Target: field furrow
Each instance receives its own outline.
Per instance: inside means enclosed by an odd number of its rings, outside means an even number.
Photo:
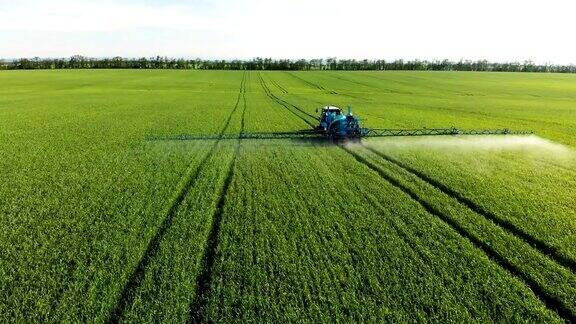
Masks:
[[[0,322],[510,322],[558,323],[576,321],[576,150],[576,76],[568,74],[381,71],[194,71],[144,70],[117,70],[0,71],[0,303]],[[338,145],[328,141],[297,139],[236,139],[242,133],[309,131],[318,125],[318,108],[325,106],[351,107],[364,128],[456,127],[461,129],[502,128],[534,130],[535,136],[457,136],[363,139],[361,144]]]
[[[574,173],[569,166],[574,164],[576,155],[569,149],[534,137],[530,138],[487,138],[483,140],[474,141],[469,138],[461,140],[444,141],[441,148],[435,146],[435,141],[428,141],[432,146],[428,152],[420,152],[421,143],[415,142],[403,147],[385,146],[375,142],[371,147],[397,164],[456,197],[464,203],[526,241],[574,272],[576,268],[573,232],[575,228],[574,218],[574,209],[576,202],[572,196],[563,194],[567,187],[572,186]],[[470,147],[476,147],[474,156],[468,153]],[[440,159],[436,158],[440,150],[445,151]],[[436,180],[443,174],[442,181]]]
[[[493,222],[537,249],[542,253],[550,257],[558,263],[576,273],[576,262],[562,254],[557,248],[551,246],[540,239],[526,232],[517,225],[509,220],[501,218],[455,190],[447,186],[443,183],[404,163],[368,146],[366,148],[387,161],[416,176],[421,180],[426,182],[435,187],[444,193],[470,209]]]
[[[216,246],[221,217],[221,206],[229,183],[237,149],[233,149],[233,145],[220,140],[205,142],[201,144],[211,146],[211,151],[197,170],[198,174],[194,186],[189,189],[179,203],[173,227],[156,246],[157,255],[152,262],[148,262],[140,277],[138,284],[130,293],[131,298],[122,304],[111,316],[111,320],[137,321],[138,318],[161,319],[168,321],[183,321],[196,312],[195,308],[201,298],[207,284],[213,252]],[[229,117],[221,130],[220,135],[230,132],[231,121],[236,120],[240,126],[244,123],[241,119],[245,112],[246,73],[244,73],[235,105],[231,111]]]
[[[203,255],[203,270],[197,278],[196,291],[193,302],[191,303],[189,315],[189,321],[200,323],[205,322],[206,308],[210,297],[209,293],[213,275],[214,266],[219,239],[220,231],[226,199],[231,182],[234,176],[234,172],[238,158],[242,141],[241,139],[238,139],[235,148],[233,157],[229,167],[227,173],[222,190],[219,195],[219,199],[212,220],[211,229]],[[240,133],[244,133],[246,107],[247,103],[246,96],[246,91],[245,86],[242,90],[242,101],[243,105],[242,112]]]
[[[576,276],[568,269],[560,265],[537,249],[533,248],[529,243],[491,222],[472,210],[468,211],[462,210],[461,206],[455,207],[454,204],[461,204],[458,200],[445,193],[442,197],[435,197],[433,191],[438,189],[431,185],[428,190],[421,188],[415,181],[408,178],[404,179],[393,170],[385,170],[358,153],[359,148],[352,149],[344,148],[359,161],[378,173],[382,177],[399,188],[424,207],[431,214],[439,218],[448,224],[457,232],[465,238],[469,240],[495,262],[528,285],[547,306],[569,321],[576,319],[576,301],[573,297],[576,292]],[[471,221],[465,217],[471,217]]]
[[[337,93],[327,89],[320,85],[307,80],[296,74],[291,72],[286,72],[287,74],[300,81],[304,84],[314,89],[320,90],[328,94],[337,94]]]
[[[396,178],[380,170],[372,163],[352,150],[344,147],[347,152],[351,154],[360,162],[377,172],[385,179],[399,188],[423,206],[427,211],[443,220],[461,235],[472,242],[498,264],[529,286],[548,307],[557,312],[566,320],[571,320],[575,319],[576,310],[574,300],[571,296],[573,292],[572,283],[576,283],[574,274],[567,269],[563,267],[566,263],[552,256],[553,260],[547,259],[547,250],[537,249],[542,246],[536,246],[537,253],[531,253],[531,257],[524,261],[528,266],[523,263],[514,263],[509,260],[516,261],[517,252],[508,255],[509,251],[494,250],[491,245],[491,241],[473,234],[458,220],[443,212],[443,207],[437,207],[429,201],[430,193],[418,194]],[[483,217],[491,223],[495,221],[477,209],[471,207],[472,201],[467,203],[453,194],[452,190],[447,187],[439,187],[440,191],[448,198],[456,201],[477,215]],[[534,242],[502,225],[496,224],[502,227],[490,230],[498,232],[504,230],[518,241],[524,244],[524,249],[531,248]],[[393,161],[389,161],[385,159],[388,163],[392,163],[402,170],[411,174],[421,181],[435,188],[434,183],[427,182],[418,175],[398,165]],[[547,280],[542,280],[542,273],[534,269],[541,269],[542,264],[548,265],[544,276]],[[567,281],[558,284],[554,277],[561,276]],[[380,158],[384,158],[380,152],[371,152],[376,154]],[[481,225],[482,219],[479,219]]]
[[[262,88],[267,96],[273,101],[279,105],[283,107],[288,111],[300,119],[311,127],[313,127],[316,125],[312,121],[314,117],[297,107],[290,104],[274,95],[270,90],[266,83],[260,74],[258,74]]]
[[[333,147],[311,146],[286,146],[280,141],[266,145],[245,141],[227,199],[221,231],[221,238],[215,268],[207,320],[212,321],[245,320],[259,318],[280,321],[317,321],[323,318],[337,317],[346,320],[407,320],[407,311],[417,317],[432,314],[439,320],[500,317],[536,318],[535,308],[550,320],[554,317],[523,284],[508,274],[448,227],[428,215],[425,210],[395,189]],[[505,315],[512,308],[491,308],[498,302],[486,304],[476,299],[485,294],[491,295],[482,297],[514,304],[514,312]],[[483,284],[492,288],[484,290]]]

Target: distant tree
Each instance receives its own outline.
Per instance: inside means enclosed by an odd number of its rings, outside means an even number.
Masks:
[[[400,59],[392,61],[378,60],[371,60],[339,59],[332,57],[325,59],[300,59],[296,60],[264,58],[257,57],[250,60],[225,60],[177,59],[157,56],[153,58],[126,58],[120,57],[95,59],[79,55],[75,55],[69,58],[43,59],[36,57],[31,59],[23,58],[14,61],[0,60],[0,69],[4,70],[19,69],[98,69],[106,68],[121,69],[197,69],[212,70],[216,69],[225,70],[418,70],[449,71],[485,71],[508,72],[539,72],[576,73],[576,66],[570,65],[537,64],[529,60],[522,63],[514,62],[496,63],[485,60],[472,61],[468,60],[461,60],[457,62],[446,60],[411,60],[407,61]]]

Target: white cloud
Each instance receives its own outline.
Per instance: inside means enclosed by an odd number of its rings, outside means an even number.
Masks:
[[[576,10],[576,3],[562,0],[531,1],[501,0],[467,1],[445,0],[432,1],[416,0],[388,1],[366,0],[289,0],[273,1],[256,0],[201,2],[173,1],[164,5],[140,4],[134,1],[81,1],[60,0],[50,1],[28,0],[20,5],[3,5],[0,1],[0,56],[20,56],[33,52],[40,56],[47,54],[65,56],[77,53],[88,55],[106,55],[119,54],[133,56],[160,54],[175,56],[195,56],[248,58],[258,56],[286,57],[290,58],[331,56],[357,58],[483,59],[500,61],[533,59],[539,62],[576,63],[576,45],[571,41],[576,24],[570,15]],[[46,41],[32,35],[36,33],[49,36]],[[18,39],[17,46],[2,41]],[[148,38],[135,35],[144,30]],[[59,48],[52,43],[62,37]],[[108,44],[100,39],[105,36],[111,40]]]
[[[172,4],[164,6],[158,6],[131,4],[121,4],[109,2],[98,2],[58,0],[54,1],[38,1],[26,6],[23,5],[0,9],[0,30],[11,31],[78,32],[119,32],[144,28],[165,28],[191,30],[211,30],[221,28],[222,22],[216,17],[210,17],[200,10],[190,6]]]

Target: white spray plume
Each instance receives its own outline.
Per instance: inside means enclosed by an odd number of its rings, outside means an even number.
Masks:
[[[511,153],[518,154],[519,158],[554,161],[567,167],[576,166],[576,150],[568,146],[557,143],[534,135],[526,136],[496,136],[471,136],[435,137],[431,136],[425,137],[395,138],[373,139],[366,141],[367,145],[386,151],[403,150],[407,150],[411,151],[418,150],[430,151],[442,153],[482,154],[493,152],[494,154],[501,153]]]
[[[394,148],[450,149],[455,150],[539,150],[550,153],[572,154],[576,153],[572,148],[534,135],[526,136],[514,136],[510,135],[506,136],[469,136],[435,137],[430,136],[426,137],[387,138],[370,140],[370,145]]]

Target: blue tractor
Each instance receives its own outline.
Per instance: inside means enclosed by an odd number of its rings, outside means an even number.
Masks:
[[[348,113],[344,115],[340,108],[335,106],[326,106],[322,108],[319,118],[320,123],[317,127],[318,131],[335,140],[350,139],[359,139],[362,135],[362,130],[359,119],[353,116],[351,106],[348,107]]]

